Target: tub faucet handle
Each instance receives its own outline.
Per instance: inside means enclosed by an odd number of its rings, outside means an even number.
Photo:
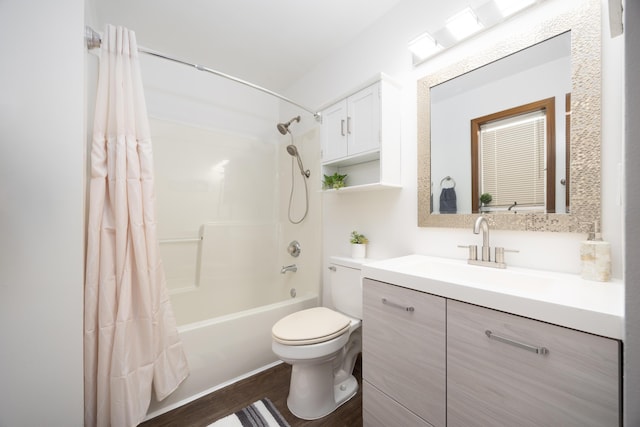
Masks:
[[[292,265],[284,266],[282,267],[280,273],[283,274],[284,274],[289,271],[294,272],[294,273],[297,272],[297,265],[295,264],[290,264]]]

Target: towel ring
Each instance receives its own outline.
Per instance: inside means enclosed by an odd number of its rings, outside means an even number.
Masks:
[[[441,188],[455,188],[456,184],[455,180],[451,177],[450,176],[446,176],[441,180],[440,185]],[[445,183],[445,181],[451,181],[452,184],[451,187],[443,187],[443,183]]]

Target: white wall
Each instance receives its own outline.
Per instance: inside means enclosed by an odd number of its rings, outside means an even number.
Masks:
[[[348,235],[352,228],[364,233],[370,238],[369,257],[384,258],[414,253],[464,259],[467,254],[456,245],[472,243],[479,238],[468,229],[417,228],[416,113],[416,80],[450,64],[457,62],[469,52],[486,47],[492,40],[510,36],[555,14],[560,9],[567,7],[567,1],[549,0],[497,28],[457,46],[416,68],[411,65],[411,56],[407,49],[407,41],[424,30],[420,17],[428,13],[421,0],[408,0],[402,2],[375,25],[343,49],[337,52],[289,88],[288,95],[298,101],[313,105],[321,105],[340,96],[378,72],[384,72],[403,83],[402,154],[403,189],[398,192],[374,192],[323,198],[323,222],[324,256],[349,254]],[[622,141],[622,40],[609,38],[608,28],[603,33],[603,190],[603,237],[612,242],[613,276],[620,278],[622,273],[622,239],[619,171]],[[492,231],[492,245],[521,250],[516,254],[509,254],[507,261],[510,265],[578,273],[580,268],[579,243],[587,236],[582,234]],[[604,9],[603,26],[608,24],[608,17]]]
[[[83,422],[83,380],[82,361],[83,319],[82,315],[84,247],[84,93],[83,0],[71,0],[64,2],[7,0],[0,2],[0,53],[2,60],[0,71],[0,237],[0,426],[81,426]]]

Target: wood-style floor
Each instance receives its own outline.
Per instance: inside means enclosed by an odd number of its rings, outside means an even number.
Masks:
[[[362,427],[361,357],[359,357],[354,370],[354,375],[358,381],[360,388],[355,396],[328,416],[318,420],[309,421],[296,418],[288,409],[286,403],[288,392],[291,366],[283,363],[200,398],[194,401],[140,424],[140,427],[204,427],[221,418],[235,412],[252,403],[264,397],[269,398],[292,427]]]

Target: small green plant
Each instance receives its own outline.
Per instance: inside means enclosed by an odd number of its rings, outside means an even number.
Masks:
[[[323,186],[324,189],[337,189],[341,188],[345,186],[345,180],[348,174],[341,175],[336,172],[332,175],[324,175]]]
[[[362,234],[361,234],[354,230],[354,231],[351,232],[350,239],[350,243],[353,244],[366,244],[368,243],[368,239]]]
[[[492,201],[492,197],[490,193],[483,193],[480,197],[480,201],[482,205],[486,205],[488,204]]]

